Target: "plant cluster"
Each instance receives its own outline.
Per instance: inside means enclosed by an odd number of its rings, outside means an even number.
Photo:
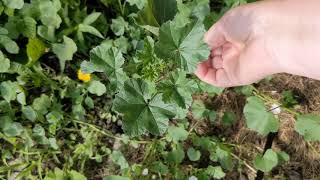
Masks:
[[[223,89],[206,84],[198,80],[193,74],[198,63],[208,58],[210,50],[202,40],[205,32],[227,9],[246,2],[245,0],[217,1],[219,11],[211,11],[209,0],[97,0],[93,1],[79,0],[0,0],[0,142],[1,146],[0,179],[70,179],[74,180],[103,178],[107,180],[148,179],[220,179],[225,177],[226,173],[235,169],[241,170],[247,163],[232,153],[232,147],[216,137],[199,135],[194,130],[200,121],[207,120],[213,123],[216,119],[216,112],[205,105],[202,101],[193,99],[193,95],[205,93],[211,97],[221,94]],[[279,127],[279,119],[267,109],[266,102],[272,102],[268,97],[258,94],[252,85],[236,89],[247,96],[247,103],[244,109],[245,120],[248,128],[264,136],[271,132],[277,132]],[[320,117],[313,115],[297,115],[295,130],[309,141],[320,141]],[[252,163],[255,169],[268,172],[278,165],[289,160],[289,156],[284,152],[268,149],[264,154],[258,155]],[[233,124],[236,118],[232,110],[223,116],[223,124]],[[288,91],[284,100],[288,111],[291,105],[298,104]],[[129,157],[130,151],[139,151],[140,156],[133,160]],[[90,173],[96,167],[105,170],[98,175]],[[234,159],[240,162],[239,167],[234,167]],[[201,161],[206,161],[205,167],[196,164]]]

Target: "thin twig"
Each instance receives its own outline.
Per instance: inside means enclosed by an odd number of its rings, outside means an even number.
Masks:
[[[318,152],[314,146],[309,142],[307,142],[307,145],[310,146],[313,151],[320,157],[320,152]]]
[[[189,135],[198,125],[200,121],[201,120],[198,120],[193,124],[188,132]]]
[[[235,154],[233,153],[231,153],[232,156],[238,160],[242,162],[243,162],[244,165],[254,173],[258,172],[250,165],[244,160],[243,160]]]

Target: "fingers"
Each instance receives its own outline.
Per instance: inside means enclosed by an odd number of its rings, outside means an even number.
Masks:
[[[221,46],[217,48],[212,50],[212,55],[215,56],[221,56],[223,51],[222,47]]]
[[[196,74],[201,80],[212,85],[220,87],[225,87],[238,86],[240,82],[238,77],[234,75],[238,74],[239,70],[239,55],[241,50],[240,50],[236,47],[234,47],[230,44],[227,43],[221,47],[212,50],[211,55],[208,60],[200,64],[199,64],[197,73]]]
[[[198,77],[198,78],[202,80],[205,76],[207,73],[210,68],[211,70],[210,60],[208,60],[203,62],[199,64],[198,63],[197,69],[195,73]]]
[[[223,61],[221,56],[215,56],[212,60],[212,66],[216,69],[222,69],[223,67]]]
[[[229,87],[234,86],[233,82],[231,82],[226,71],[224,70],[226,69],[218,69],[216,72],[216,86],[221,87]]]
[[[214,49],[219,47],[226,43],[225,35],[224,34],[220,24],[219,25],[219,21],[218,23],[214,24],[206,33],[204,37],[204,41],[208,44],[211,49]]]
[[[211,66],[210,63],[212,63],[211,60],[206,60],[208,61],[203,62],[198,65],[196,73],[195,73],[199,79],[205,82],[214,86],[221,87],[228,87],[232,86],[232,83],[231,83],[225,70],[223,69],[216,69]]]

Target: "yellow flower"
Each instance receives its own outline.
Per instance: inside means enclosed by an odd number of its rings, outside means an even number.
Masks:
[[[91,74],[83,73],[79,68],[77,75],[78,75],[78,79],[84,82],[89,82],[91,79]]]

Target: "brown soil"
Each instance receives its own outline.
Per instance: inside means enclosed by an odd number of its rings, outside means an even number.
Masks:
[[[246,161],[249,166],[253,166],[252,161],[258,152],[262,154],[266,138],[254,132],[249,130],[245,127],[243,113],[242,113],[245,102],[245,96],[235,93],[231,90],[226,90],[222,95],[212,98],[205,96],[199,97],[204,100],[211,109],[217,110],[219,115],[215,125],[211,126],[204,122],[196,129],[199,134],[215,135],[226,138],[226,143],[238,145],[234,149],[235,155]],[[288,179],[320,179],[320,143],[307,143],[298,133],[294,131],[294,127],[295,119],[293,115],[283,111],[277,116],[281,123],[278,134],[273,143],[273,149],[287,152],[290,156],[289,162],[276,168],[270,173],[265,176],[274,179],[279,179],[284,177]],[[262,82],[256,85],[257,89],[264,94],[269,96],[277,100],[281,100],[281,93],[286,90],[291,90],[297,98],[299,102],[299,106],[295,107],[295,111],[303,114],[308,113],[320,114],[320,81],[313,80],[301,77],[293,76],[284,74],[280,74],[273,77],[270,83]],[[228,173],[226,179],[254,179],[256,173],[246,166],[242,166],[242,174],[236,172]],[[236,113],[238,122],[231,126],[225,126],[219,123],[224,111],[232,110]]]

